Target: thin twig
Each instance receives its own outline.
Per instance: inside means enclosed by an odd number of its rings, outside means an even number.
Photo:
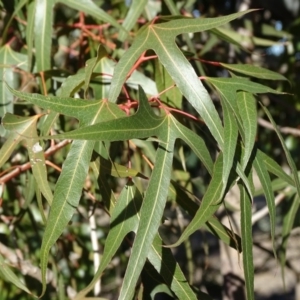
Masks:
[[[0,184],[3,184],[9,181],[13,178],[17,176],[21,173],[31,168],[31,166],[30,162],[27,162],[22,165],[16,166],[15,167],[12,171],[1,177],[0,178]],[[46,158],[50,156],[60,149],[64,147],[72,141],[70,140],[65,140],[51,147],[46,150],[44,155],[45,157]]]
[[[268,214],[269,213],[269,209],[268,206],[266,206],[261,209],[253,214],[252,219],[252,225],[253,225],[258,221]],[[286,196],[287,194],[291,189],[291,187],[286,187],[284,190],[275,197],[275,202],[274,200],[275,206],[279,205]]]
[[[282,127],[278,126],[279,131],[282,133],[286,134],[290,134],[294,136],[300,137],[300,129],[298,129],[290,127]],[[273,125],[269,122],[261,118],[258,118],[258,124],[264,127],[269,129],[274,130],[274,129]]]

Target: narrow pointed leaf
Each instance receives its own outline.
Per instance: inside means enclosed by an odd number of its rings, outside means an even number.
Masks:
[[[156,47],[155,50],[161,62],[169,73],[179,89],[182,93],[201,116],[210,130],[213,136],[222,149],[224,143],[223,130],[220,118],[213,104],[207,91],[204,87],[190,63],[185,57],[176,45],[170,45],[166,43],[165,37],[170,34],[172,34],[172,30],[169,34],[168,30],[162,30],[154,27],[150,32],[150,39],[155,40]]]
[[[275,175],[279,178],[280,178],[289,184],[293,186],[295,186],[295,183],[291,176],[284,172],[282,168],[279,164],[270,157],[260,150],[257,150],[257,156],[260,156],[268,170],[271,173]]]
[[[287,78],[282,75],[278,73],[258,66],[247,64],[230,64],[220,63],[220,65],[232,71],[243,74],[248,76],[262,79],[275,80],[287,80]]]
[[[297,169],[294,161],[291,156],[291,155],[279,130],[278,129],[276,124],[273,118],[268,110],[265,106],[261,105],[263,109],[268,117],[274,128],[275,132],[276,132],[286,156],[287,160],[292,172],[296,189],[299,196],[300,198],[300,184]]]
[[[219,221],[215,216],[211,216],[205,224],[205,228],[210,231],[210,232],[229,246],[241,252],[241,240],[239,236],[233,232]],[[171,180],[171,184],[169,188],[171,193],[176,197],[176,201],[183,209],[187,211],[192,218],[194,217],[199,208],[199,207],[194,201],[196,200],[191,199],[192,195],[184,190],[179,184]]]
[[[1,63],[0,68],[0,79],[1,77],[0,86],[0,117],[2,118],[5,114],[7,112],[13,113],[13,95],[7,91],[7,84],[11,86],[17,86],[18,76],[15,72],[14,67],[17,66],[23,70],[27,70],[28,66],[27,61],[27,56],[21,53],[16,52],[12,50],[9,44],[7,44],[0,48],[0,59]],[[5,132],[0,132],[2,136]]]
[[[153,244],[150,251],[149,250],[148,258],[150,262],[161,276],[163,277],[166,283],[176,295],[178,299],[197,299],[197,297],[189,285],[186,279],[179,266],[176,262],[170,249],[163,247],[162,241],[157,234],[154,240]]]
[[[33,57],[34,53],[33,49],[34,45],[34,24],[35,20],[34,16],[35,12],[35,4],[33,1],[27,4],[27,17],[26,36],[25,34],[26,40],[27,52],[28,60],[27,58],[28,64],[28,71],[29,71],[32,65]]]
[[[0,149],[0,169],[3,165],[9,158],[15,149],[18,143],[23,139],[23,135],[31,124],[34,122],[34,119],[29,119],[29,118],[23,122],[20,119],[20,123],[18,125],[14,123],[13,123],[12,127],[9,127],[10,119],[8,112],[3,119],[2,123],[4,127],[5,128],[9,130],[17,130],[17,132],[11,131],[9,134],[8,138],[5,142]]]
[[[244,145],[245,147],[242,159],[242,166],[244,170],[247,165],[249,160],[255,143],[257,128],[257,118],[256,103],[255,99],[253,95],[247,92],[242,91],[237,93],[237,103],[239,111],[239,114],[241,118],[245,134],[244,135]]]
[[[285,200],[287,201],[286,205],[288,210],[287,211],[283,216],[282,235],[282,239],[281,244],[279,248],[278,255],[281,266],[281,271],[283,282],[284,284],[285,280],[285,272],[284,272],[286,265],[286,254],[289,237],[294,224],[297,212],[299,210],[300,200],[299,195],[296,194],[294,197],[289,197]]]
[[[35,40],[34,38],[35,43],[36,55],[37,67],[37,71],[42,71],[49,70],[51,65],[50,59],[51,57],[52,33],[53,15],[53,8],[56,0],[35,0],[35,20],[34,24]]]
[[[119,36],[119,40],[123,42],[128,35],[128,32],[131,30],[142,13],[148,1],[146,0],[132,0],[129,10],[122,25],[127,30],[127,34],[125,31],[120,32]]]
[[[242,246],[243,264],[245,280],[246,288],[246,294],[248,300],[254,300],[254,276],[253,257],[252,244],[253,246],[252,235],[252,225],[251,221],[252,213],[252,203],[247,191],[243,185],[239,185],[240,191],[241,218],[241,230]]]
[[[275,232],[276,218],[276,210],[275,203],[274,194],[272,190],[272,183],[269,175],[266,168],[263,160],[262,160],[260,155],[256,155],[254,162],[254,167],[255,169],[262,186],[266,200],[269,212],[270,220],[270,225],[271,229],[270,229],[273,247],[273,251],[276,258]]]
[[[181,124],[174,118],[172,118],[173,123],[174,127],[177,137],[181,139],[189,145],[189,146],[194,152],[204,165],[210,174],[212,174],[213,168],[213,162],[211,156],[207,147],[203,139],[198,135],[186,127]]]
[[[246,78],[237,77],[233,78],[223,78],[219,77],[219,78],[206,77],[204,78],[220,89],[225,93],[235,92],[239,91],[243,91],[248,92],[253,94],[266,93],[283,94],[283,93],[275,90],[267,86],[257,83],[253,82]]]
[[[227,24],[227,23],[253,11],[256,9],[251,9],[253,10],[248,10],[236,13],[221,17],[213,18],[182,18],[163,23],[158,23],[156,28],[166,30],[165,32],[176,36],[180,34],[187,33],[193,33],[207,30],[221,26]]]
[[[9,282],[12,283],[20,289],[31,295],[33,295],[32,294],[22,281],[20,279],[11,269],[5,262],[4,259],[0,253],[0,277]]]
[[[192,220],[180,237],[177,242],[168,247],[175,247],[179,245],[193,233],[197,230],[203,226],[216,211],[220,207],[222,198],[223,184],[222,178],[223,172],[223,158],[221,153],[218,157],[214,167],[214,170],[212,178],[208,188],[202,200],[200,207]]]
[[[42,295],[44,294],[46,287],[46,273],[49,253],[50,249],[62,233],[64,229],[73,216],[75,210],[78,206],[82,191],[83,185],[87,175],[95,141],[82,141],[78,140],[73,142],[71,148],[63,165],[61,174],[56,184],[54,194],[53,201],[42,241],[41,252],[41,260],[42,282],[43,286]],[[115,118],[110,109],[106,109],[109,102],[104,101],[92,115],[90,115],[90,124],[93,124],[102,119],[106,120]],[[114,106],[112,103],[110,106]]]
[[[112,259],[122,242],[125,236],[130,232],[136,232],[139,222],[139,218],[138,216],[143,199],[141,194],[132,182],[128,182],[126,186],[123,189],[119,197],[115,207],[112,213],[109,233],[106,239],[104,250],[100,265],[92,280],[87,287],[86,287],[77,295],[75,299],[81,299],[83,295],[87,294],[90,291]]]
[[[223,149],[223,174],[222,178],[223,184],[223,188],[226,188],[228,179],[232,168],[234,159],[236,146],[237,146],[238,128],[234,114],[227,102],[227,101],[221,98],[222,100],[223,115],[224,129],[224,137],[225,141]]]
[[[102,45],[100,45],[97,50],[97,56],[88,60],[85,65],[85,82],[84,87],[85,99],[87,95],[87,91],[90,83],[91,77],[92,79],[93,72],[98,62],[99,62],[107,55],[107,51],[105,49]]]
[[[231,28],[220,27],[218,28],[213,29],[213,33],[215,34],[224,40],[229,42],[232,44],[239,46],[243,49],[245,49],[245,50],[254,48],[254,45],[266,47],[276,45],[283,45],[283,42],[279,42],[272,40],[263,38],[259,38],[254,36],[248,36],[244,34],[242,34]]]
[[[39,94],[31,94],[17,91],[12,89],[9,87],[7,88],[16,96],[20,98],[28,101],[45,109],[48,109],[69,116],[76,118],[83,123],[89,123],[92,115],[97,111],[99,107],[103,105],[103,100],[88,100],[78,99],[67,97],[44,96]],[[115,104],[116,109],[113,111],[119,110]],[[112,109],[112,106],[109,107]]]
[[[99,169],[106,174],[116,177],[124,178],[129,177],[140,177],[145,178],[145,176],[144,176],[136,170],[132,168],[127,167],[111,161],[112,160],[106,159],[100,155],[100,157],[95,160],[96,164],[97,164]]]
[[[173,155],[173,149],[175,141],[174,137],[172,136],[170,128],[167,125],[164,133],[164,139],[166,143],[160,144],[157,150],[155,165],[152,173],[141,210],[141,217],[139,226],[133,246],[131,255],[128,264],[120,294],[119,299],[130,299],[133,295],[136,283],[141,272],[150,249],[152,242],[160,224],[164,209],[168,192],[168,187],[170,182],[171,170]]]

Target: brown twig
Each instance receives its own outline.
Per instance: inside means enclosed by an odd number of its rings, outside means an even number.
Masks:
[[[31,168],[31,166],[30,162],[27,162],[22,165],[16,166],[15,167],[12,171],[0,177],[0,184],[3,184],[9,181],[13,178],[17,176],[21,173]],[[64,147],[72,141],[70,140],[65,140],[59,143],[52,146],[46,150],[44,155],[45,157],[46,158],[50,156],[54,153],[58,151],[60,149]]]

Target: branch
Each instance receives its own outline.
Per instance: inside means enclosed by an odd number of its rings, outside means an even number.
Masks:
[[[18,166],[14,166],[16,167],[10,172],[0,177],[0,184],[3,184],[7,182],[13,178],[17,176],[21,173],[31,168],[31,166],[30,162],[27,162],[22,165]],[[64,147],[72,141],[69,140],[65,140],[61,142],[52,146],[46,150],[44,155],[45,157],[46,158],[50,156],[54,153],[60,149]]]
[[[286,134],[290,134],[294,136],[300,137],[300,130],[295,128],[287,127],[282,127],[278,126],[279,131],[282,133]],[[273,125],[269,122],[261,118],[258,118],[258,124],[262,126],[263,127],[273,130],[275,130],[274,129]]]

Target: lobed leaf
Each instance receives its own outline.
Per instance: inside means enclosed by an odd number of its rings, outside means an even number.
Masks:
[[[56,184],[54,194],[53,201],[43,237],[41,249],[41,259],[42,281],[43,286],[42,295],[44,294],[46,287],[46,273],[49,253],[50,249],[59,237],[71,219],[75,211],[78,206],[82,191],[83,185],[87,175],[91,158],[95,143],[95,141],[82,141],[78,140],[73,142],[66,159],[63,165],[61,174]],[[115,105],[110,103],[103,101],[96,111],[90,117],[90,124],[96,123],[100,120],[114,119],[116,117],[109,108]]]
[[[149,183],[141,210],[141,217],[135,240],[132,248],[132,252],[129,260],[122,287],[120,293],[119,299],[130,299],[133,295],[135,286],[146,259],[155,235],[158,229],[164,209],[168,192],[168,188],[170,180],[173,155],[173,150],[175,139],[169,126],[169,118],[165,128],[165,132],[162,132],[160,136],[165,142],[160,144],[157,150],[155,165],[150,178]]]

